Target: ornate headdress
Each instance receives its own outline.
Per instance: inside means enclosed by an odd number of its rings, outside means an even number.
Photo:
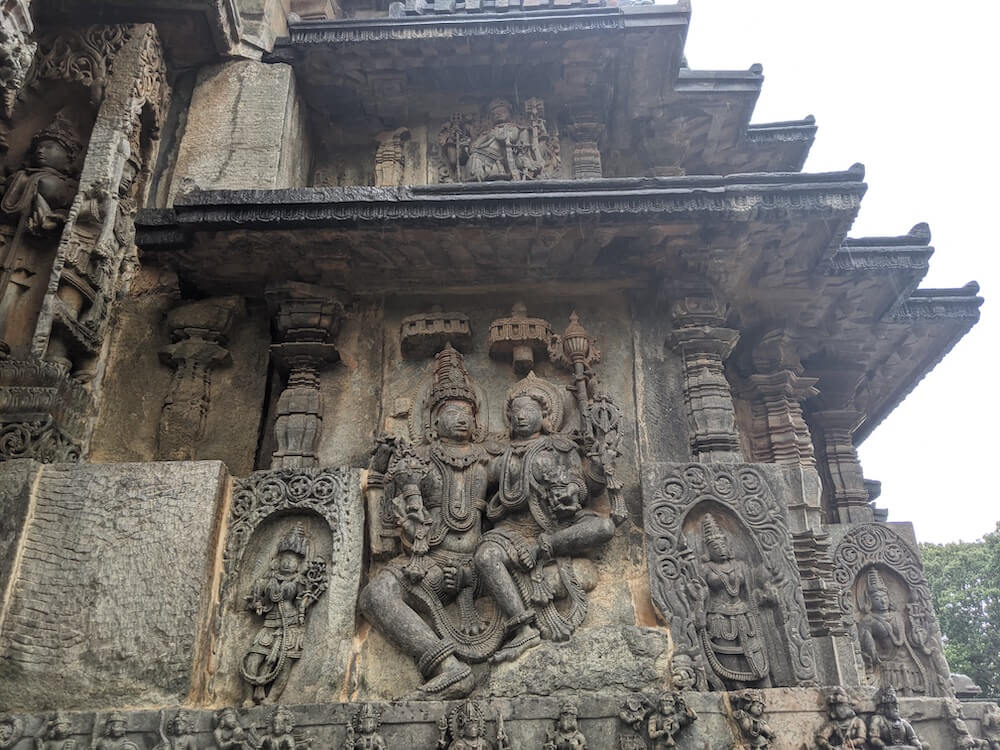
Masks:
[[[277,548],[279,553],[289,551],[294,553],[304,558],[308,557],[308,551],[309,541],[303,526],[300,522],[284,536],[280,540]]]
[[[462,400],[478,407],[477,398],[471,386],[468,373],[465,367],[463,355],[455,349],[448,343],[435,357],[435,363],[433,373],[433,383],[427,398],[426,408],[431,411],[443,402],[450,400]]]
[[[453,739],[463,736],[466,727],[471,724],[475,724],[478,728],[480,737],[483,735],[485,727],[485,716],[481,707],[476,703],[470,700],[451,711],[449,718],[449,726]]]
[[[73,125],[60,111],[51,123],[45,128],[35,134],[31,142],[32,148],[42,141],[49,140],[58,143],[66,150],[70,161],[75,161],[83,147],[83,145],[77,136]]]
[[[352,725],[356,731],[359,731],[362,721],[367,720],[374,720],[377,726],[381,718],[381,714],[372,704],[364,703],[352,719]]]
[[[279,718],[283,720],[287,726],[287,731],[292,731],[294,728],[295,717],[291,710],[283,706],[277,707],[272,715],[270,723],[271,727],[274,726]]]
[[[502,98],[495,98],[487,105],[487,113],[491,115],[494,111],[502,106],[506,108],[513,117],[514,110],[512,105],[509,100]]]
[[[113,711],[108,713],[105,720],[105,724],[108,724],[116,722],[124,723],[127,721],[126,716],[121,712],[117,711]]]
[[[867,571],[867,587],[869,592],[876,592],[876,591],[888,594],[889,590],[881,576],[876,568],[872,567]]]
[[[885,686],[880,689],[876,695],[875,700],[876,706],[880,707],[887,705],[898,705],[898,698],[895,689],[891,686]]]
[[[543,414],[543,432],[558,432],[562,426],[564,413],[564,404],[560,391],[549,381],[539,378],[531,371],[527,376],[514,384],[507,392],[504,414],[509,425],[510,409],[513,402],[517,397],[529,397],[538,402],[542,408]]]
[[[174,736],[180,736],[189,733],[191,729],[191,722],[189,714],[184,709],[179,709],[169,724],[171,732]]]
[[[569,702],[564,702],[560,707],[560,716],[569,715],[578,716],[579,710],[575,703]]]
[[[759,703],[763,705],[765,702],[764,696],[762,691],[758,689],[745,689],[736,695],[740,703],[741,707],[745,708],[754,703]]]
[[[706,549],[707,550],[716,545],[722,545],[729,551],[729,540],[718,524],[714,516],[710,513],[706,513],[701,519],[701,530]]]

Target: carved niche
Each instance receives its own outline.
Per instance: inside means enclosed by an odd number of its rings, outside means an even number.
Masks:
[[[852,632],[861,664],[870,683],[882,687],[891,687],[904,695],[953,696],[953,689],[928,586],[917,553],[893,530],[881,524],[869,523],[852,528],[838,544],[834,554],[834,580],[839,589],[840,608],[845,621],[853,624]]]
[[[652,600],[669,625],[677,654],[691,658],[698,689],[730,690],[744,687],[815,685],[816,671],[799,576],[791,546],[785,511],[759,470],[746,464],[723,468],[698,464],[670,465],[644,511]]]
[[[517,112],[507,99],[495,99],[487,106],[485,115],[481,117],[456,112],[440,129],[439,138],[438,182],[451,182],[524,181],[555,178],[559,176],[561,164],[558,130],[550,128],[545,116],[544,104],[541,99],[532,98],[525,101],[523,113]]]
[[[307,677],[296,678],[300,658],[307,655],[310,669],[330,669],[321,652],[344,630],[336,616],[309,614],[317,603],[336,598],[322,607],[328,612],[345,610],[353,633],[353,602],[356,595],[356,581],[351,585],[351,571],[357,566],[349,529],[362,520],[353,518],[350,506],[352,474],[348,469],[287,469],[257,472],[235,482],[224,555],[216,630],[223,634],[214,644],[220,668],[214,678],[216,691],[226,693],[231,700],[242,694],[247,704],[277,702],[290,679],[301,681]],[[242,685],[234,683],[230,676],[239,673]],[[332,578],[336,584],[329,593]]]

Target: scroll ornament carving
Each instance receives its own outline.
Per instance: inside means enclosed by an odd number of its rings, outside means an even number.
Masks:
[[[840,609],[846,622],[854,622],[856,642],[869,679],[874,683],[892,687],[907,694],[953,696],[953,690],[927,583],[916,553],[891,528],[872,523],[856,526],[841,540],[834,554],[834,580],[839,589]],[[906,588],[906,603],[894,602],[883,573],[889,569],[900,576]]]
[[[78,462],[81,455],[81,446],[62,431],[50,416],[38,421],[10,423],[0,422],[0,461],[21,458],[32,458],[43,463]]]
[[[76,31],[52,34],[42,39],[39,44],[39,52],[36,62],[35,80],[58,79],[80,83],[91,91],[91,101],[96,104],[102,101],[115,56],[128,41],[134,27],[123,25],[95,25]]]
[[[763,476],[746,464],[728,469],[692,464],[673,469],[664,479],[645,511],[652,599],[656,607],[669,621],[678,653],[690,659],[698,689],[733,689],[749,684],[768,685],[773,681],[802,685],[815,684],[815,665],[800,585],[784,512]],[[703,503],[727,509],[747,529],[747,544],[755,545],[761,564],[737,557],[731,541],[711,512],[701,515],[700,534],[689,539],[683,529],[685,520]],[[773,619],[784,632],[778,640],[771,639],[773,629],[763,629],[761,607],[773,607],[779,612]],[[694,545],[702,546],[700,558]]]
[[[24,723],[22,719],[18,717],[6,716],[0,716],[0,750],[10,750],[20,741],[23,736],[24,730]]]
[[[440,182],[520,181],[546,179],[558,176],[561,164],[558,133],[549,131],[542,100],[534,98],[525,101],[523,114],[517,114],[507,99],[495,99],[488,105],[485,117],[481,121],[469,115],[456,114],[442,127],[439,134],[442,162],[439,171]]]
[[[37,47],[36,43],[6,24],[0,18],[0,116],[9,121],[12,117],[16,98],[28,79],[33,58]],[[0,154],[7,148],[1,132],[0,133]]]

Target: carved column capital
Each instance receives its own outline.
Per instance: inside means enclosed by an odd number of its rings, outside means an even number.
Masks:
[[[605,131],[605,126],[597,112],[586,110],[577,110],[570,118],[568,131],[574,142],[573,161],[573,179],[598,179],[603,176],[602,159],[599,147],[599,142]]]
[[[277,447],[272,456],[271,468],[309,467],[318,465],[316,450],[321,433],[323,409],[320,388],[320,371],[326,366],[339,360],[335,342],[341,324],[345,303],[343,298],[333,290],[300,283],[289,283],[267,290],[266,296],[274,315],[275,329],[279,340],[271,345],[271,353],[288,374],[286,385],[278,400],[274,431]]]
[[[160,458],[172,460],[195,460],[198,443],[204,436],[211,397],[211,381],[213,369],[230,361],[230,353],[224,346],[233,319],[244,308],[240,297],[208,298],[180,306],[168,312],[167,321],[173,342],[160,351],[161,361],[175,369],[169,390],[164,400],[158,431],[158,454]]]

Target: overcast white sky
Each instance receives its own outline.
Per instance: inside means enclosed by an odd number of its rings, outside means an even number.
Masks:
[[[883,481],[880,505],[888,508],[890,521],[912,520],[919,540],[933,542],[972,540],[993,529],[1000,516],[1000,489],[993,471],[1000,458],[998,393],[993,382],[998,375],[1000,332],[996,311],[1000,302],[1000,147],[1000,90],[996,77],[1000,55],[1000,4],[989,2],[946,3],[910,0],[693,0],[692,20],[686,51],[691,68],[744,70],[757,61],[764,65],[765,82],[753,122],[767,122],[815,115],[819,129],[805,171],[841,170],[862,161],[869,187],[851,236],[904,234],[920,220],[929,223],[936,252],[922,286],[957,287],[976,279],[986,299],[980,321],[860,448],[866,477]]]

